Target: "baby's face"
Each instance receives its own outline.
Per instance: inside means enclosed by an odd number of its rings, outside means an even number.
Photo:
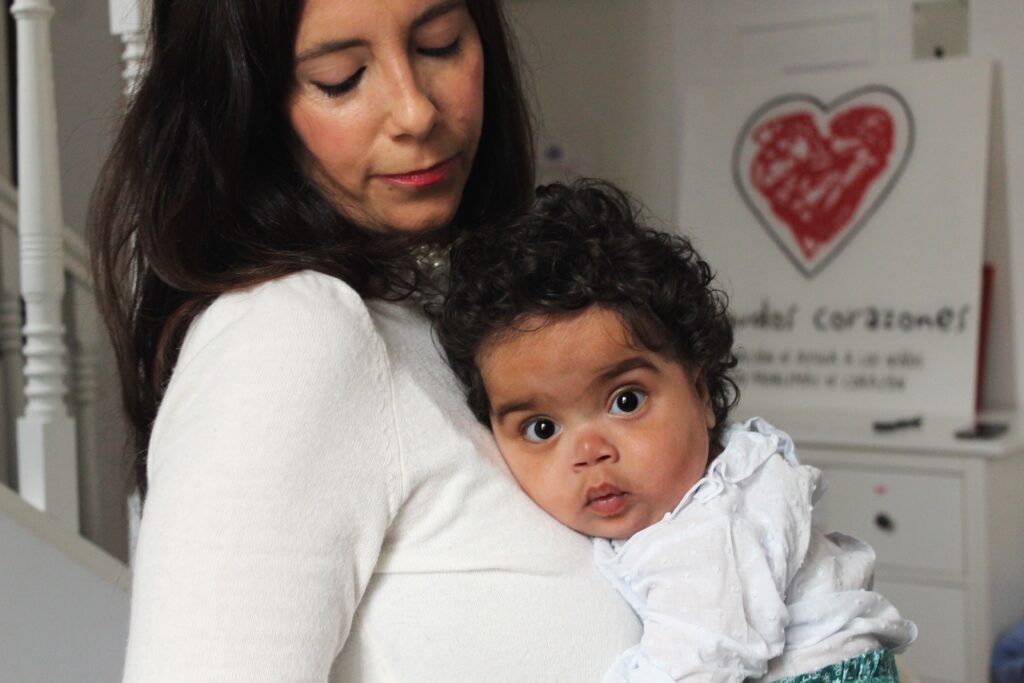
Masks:
[[[709,454],[709,431],[715,419],[704,389],[677,361],[630,344],[628,333],[616,313],[594,306],[578,314],[485,345],[477,359],[491,406],[491,425],[500,450],[521,487],[535,502],[562,523],[587,535],[623,539],[654,523],[673,510],[687,490],[703,476]],[[532,329],[540,320],[527,320],[525,329]]]

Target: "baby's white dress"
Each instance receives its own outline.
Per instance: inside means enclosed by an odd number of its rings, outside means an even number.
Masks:
[[[755,417],[744,424],[731,424],[722,438],[724,449],[702,477],[665,518],[624,541],[595,540],[595,556],[599,569],[631,604],[644,623],[641,641],[621,655],[605,678],[606,683],[623,681],[653,683],[688,680],[738,683],[748,679],[774,680],[805,673],[884,647],[897,652],[914,640],[918,631],[885,597],[871,590],[875,555],[869,545],[847,535],[824,532],[814,525],[813,507],[824,491],[820,470],[798,463],[790,437]]]

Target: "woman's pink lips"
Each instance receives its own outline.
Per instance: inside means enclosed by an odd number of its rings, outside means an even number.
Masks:
[[[602,516],[612,516],[622,511],[626,505],[628,494],[608,484],[603,484],[597,487],[593,487],[587,490],[587,503],[586,507]]]
[[[426,187],[442,181],[447,177],[455,161],[455,157],[451,157],[431,167],[406,173],[399,174],[383,175],[377,177],[392,183],[409,187]]]

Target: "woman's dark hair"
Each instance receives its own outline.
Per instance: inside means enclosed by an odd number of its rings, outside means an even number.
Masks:
[[[738,389],[727,373],[737,364],[732,349],[733,335],[724,294],[711,286],[714,275],[687,239],[645,227],[639,223],[639,210],[624,192],[605,182],[583,179],[570,185],[556,184],[539,187],[534,207],[509,222],[495,224],[460,237],[452,249],[449,292],[437,320],[437,333],[452,368],[467,389],[468,402],[477,419],[488,425],[490,406],[477,363],[479,354],[489,344],[522,330],[529,317],[556,320],[596,305],[618,314],[635,344],[673,359],[704,381],[717,422],[711,436],[717,440],[738,397]]]
[[[146,490],[146,454],[151,427],[184,334],[193,318],[220,294],[309,268],[343,279],[364,297],[402,297],[420,286],[407,237],[369,233],[340,214],[304,172],[304,151],[288,120],[285,103],[294,85],[294,46],[303,5],[300,0],[154,0],[149,36],[148,66],[124,116],[93,197],[89,218],[94,274],[100,304],[118,359],[124,402],[134,434],[134,476],[143,496]],[[453,225],[472,227],[528,205],[534,189],[532,135],[514,52],[499,0],[465,0],[481,38],[485,61],[483,130],[473,167]]]

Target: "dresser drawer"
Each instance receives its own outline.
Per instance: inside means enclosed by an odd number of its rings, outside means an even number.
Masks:
[[[872,545],[877,552],[879,565],[960,575],[964,571],[963,512],[963,481],[955,474],[861,469],[830,464],[822,467],[829,488],[820,505],[826,529],[851,534]]]
[[[903,616],[915,622],[919,629],[918,639],[902,655],[911,671],[925,682],[945,682],[968,683],[967,621],[966,594],[961,589],[918,585],[880,579],[875,584],[876,590],[887,597],[897,608]]]

